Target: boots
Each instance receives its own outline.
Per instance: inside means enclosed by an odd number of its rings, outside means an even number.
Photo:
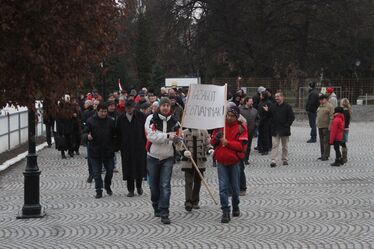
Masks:
[[[66,159],[65,151],[61,151],[61,155],[62,159]]]
[[[332,166],[339,166],[343,165],[342,159],[341,158],[337,158],[334,163],[330,164]]]
[[[343,146],[342,151],[342,162],[343,164],[347,163],[347,152],[348,152],[347,148],[344,148]]]

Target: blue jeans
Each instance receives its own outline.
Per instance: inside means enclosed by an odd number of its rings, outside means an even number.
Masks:
[[[109,158],[103,159],[89,157],[93,170],[93,174],[95,181],[95,186],[96,192],[102,192],[103,184],[102,175],[101,177],[102,171],[102,170],[103,165],[106,171],[106,172],[104,180],[105,188],[106,189],[110,188],[113,176],[114,162],[113,158]]]
[[[311,130],[311,134],[310,132],[311,139],[315,139],[314,140],[318,137],[317,136],[316,121],[317,113],[312,112],[308,112],[308,115],[309,123]]]
[[[221,208],[224,213],[230,213],[229,196],[229,192],[232,188],[232,205],[234,210],[238,208],[240,200],[239,198],[240,190],[240,163],[230,166],[225,166],[217,162],[218,175],[219,181],[219,192],[220,198]]]
[[[174,161],[173,157],[168,158],[163,160],[159,160],[155,158],[148,156],[147,159],[147,168],[149,179],[151,194],[151,199],[154,210],[160,214],[160,216],[164,217],[169,215],[169,211],[171,191],[171,179]]]

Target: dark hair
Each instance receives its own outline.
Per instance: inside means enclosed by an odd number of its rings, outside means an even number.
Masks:
[[[246,96],[244,99],[244,103],[246,104],[249,100],[249,99],[253,97]]]
[[[108,109],[108,105],[106,103],[100,102],[97,106],[96,110],[98,111],[103,110],[107,110]]]
[[[284,94],[282,90],[278,90],[275,94],[279,94],[284,97]]]

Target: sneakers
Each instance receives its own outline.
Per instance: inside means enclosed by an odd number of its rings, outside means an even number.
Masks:
[[[143,194],[143,189],[141,188],[137,188],[137,192],[139,196]]]
[[[270,165],[271,168],[272,166],[272,168],[277,166],[276,163],[277,162],[272,161]]]
[[[161,222],[164,224],[170,224],[171,222],[168,216],[162,216],[161,218]]]
[[[221,220],[221,223],[229,223],[231,219],[230,218],[230,213],[223,213]]]
[[[283,165],[285,166],[289,165],[288,162],[289,161],[283,161]]]
[[[312,138],[308,140],[307,143],[316,143],[317,142],[316,139],[312,139]]]
[[[97,192],[95,196],[96,199],[102,198],[102,192]]]
[[[239,196],[245,196],[246,194],[246,190],[241,190]]]
[[[128,197],[134,197],[135,195],[133,191],[132,191],[128,193],[127,196]]]

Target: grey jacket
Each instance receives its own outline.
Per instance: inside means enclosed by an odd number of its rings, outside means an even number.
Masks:
[[[257,121],[258,117],[258,113],[256,109],[254,108],[255,107],[249,108],[245,106],[240,106],[239,109],[240,109],[240,113],[246,120],[248,131],[248,133],[252,133],[255,128]]]

